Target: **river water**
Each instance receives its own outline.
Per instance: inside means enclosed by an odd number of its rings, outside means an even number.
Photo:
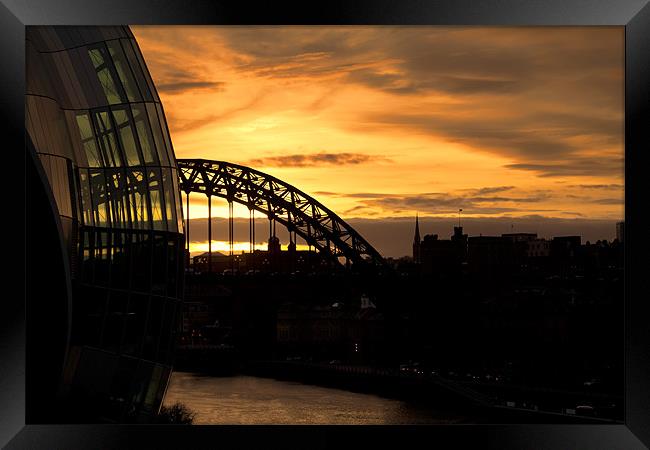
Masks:
[[[174,372],[163,404],[170,405],[178,401],[182,402],[196,413],[194,424],[394,424],[422,424],[473,423],[469,417],[446,411],[438,411],[398,400],[367,394],[273,379],[248,376],[215,377],[183,372]]]

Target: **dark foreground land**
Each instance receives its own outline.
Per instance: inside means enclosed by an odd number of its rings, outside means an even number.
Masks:
[[[391,269],[380,273],[360,273],[310,268],[306,271],[278,272],[191,273],[186,275],[183,323],[175,365],[178,370],[202,370],[218,375],[238,373],[289,380],[422,402],[444,402],[450,406],[487,408],[489,418],[500,412],[506,422],[529,416],[553,422],[574,421],[623,421],[622,317],[623,279],[620,245],[597,244],[580,246],[542,258],[520,258],[489,248],[484,253],[488,260],[441,259],[437,265],[395,261]]]

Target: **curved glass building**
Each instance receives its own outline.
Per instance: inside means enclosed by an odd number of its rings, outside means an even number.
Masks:
[[[128,27],[26,27],[26,137],[28,156],[50,202],[62,257],[60,262],[49,264],[64,275],[60,290],[28,298],[28,335],[37,327],[47,335],[27,339],[28,410],[42,412],[31,416],[36,420],[57,421],[55,410],[62,404],[60,420],[125,422],[143,420],[159,410],[171,372],[171,362],[182,295],[184,235],[176,162],[161,103],[136,41]],[[30,377],[39,395],[30,401]],[[54,399],[57,408],[44,407],[42,403]],[[48,319],[47,310],[57,315]]]

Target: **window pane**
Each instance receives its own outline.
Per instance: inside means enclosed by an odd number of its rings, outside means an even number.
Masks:
[[[159,230],[166,230],[166,226],[163,213],[164,205],[162,193],[162,186],[160,169],[148,169],[148,175],[149,191],[151,206],[151,211],[153,226],[154,229]]]
[[[79,169],[80,188],[81,204],[82,212],[81,216],[83,224],[87,226],[93,226],[93,222],[92,205],[91,201],[88,170],[84,169]]]
[[[107,60],[106,48],[102,47],[96,47],[98,48],[89,49],[88,52],[107,100],[109,104],[123,103],[115,78],[111,72],[111,68]]]
[[[131,249],[133,267],[144,268],[149,268],[151,264],[151,241],[148,234],[134,234],[132,238]],[[132,290],[143,292],[148,292],[150,288],[151,276],[150,270],[133,270],[131,275],[132,277]]]
[[[130,39],[121,39],[120,41],[137,83],[144,101],[153,101],[153,98],[149,90],[149,88],[144,77],[143,71],[137,59],[132,47]]]
[[[178,174],[177,169],[172,169],[172,179],[174,192],[177,199],[175,203],[177,223],[177,228],[178,232],[184,232],[183,224],[182,203],[182,194],[179,187]]]
[[[95,129],[106,166],[116,167],[122,165],[122,159],[118,148],[113,130],[113,126],[107,111],[94,112]]]
[[[94,236],[91,231],[86,231],[83,235],[83,240],[81,241],[82,261],[82,274],[81,279],[86,283],[92,283],[94,276],[94,249],[95,241]]]
[[[146,103],[146,107],[157,150],[161,166],[168,166],[169,162],[162,135],[162,131],[158,117],[156,111],[155,104],[150,103]]]
[[[103,164],[100,156],[92,129],[92,127],[88,113],[83,112],[76,115],[76,120],[81,137],[82,145],[84,150],[90,167],[101,167]]]
[[[129,276],[130,270],[129,263],[130,251],[129,253],[130,236],[127,236],[124,232],[116,231],[118,232],[113,232],[111,278],[111,284],[112,288],[124,289],[128,289],[129,285]]]
[[[106,183],[103,171],[99,170],[96,170],[90,173],[91,199],[93,207],[94,219],[95,225],[99,227],[106,227],[110,224],[108,219],[110,211],[106,193]]]
[[[155,146],[151,130],[147,117],[146,109],[144,104],[135,104],[131,105],[134,121],[136,125],[136,131],[138,135],[141,148],[145,163],[146,164],[157,165],[159,164],[155,148]]]
[[[152,281],[151,292],[156,294],[165,295],[166,293],[166,285],[167,279],[166,275],[167,263],[166,265],[167,257],[167,245],[164,236],[160,234],[155,234],[153,241],[152,277]]]
[[[125,56],[119,43],[119,41],[107,41],[106,43],[113,61],[114,66],[123,88],[130,103],[140,100],[139,93],[132,74]]]
[[[108,350],[118,352],[120,345],[125,323],[124,318],[126,313],[128,294],[120,291],[110,291],[107,312],[102,341],[102,347]]]
[[[114,402],[115,408],[118,414],[124,411],[125,406],[129,404],[131,400],[131,395],[132,385],[139,362],[134,358],[122,356],[120,357],[117,369],[114,373],[111,384],[110,391],[111,398]],[[127,420],[132,420],[135,416],[135,412],[129,407],[126,413],[129,418]]]
[[[110,203],[112,214],[112,227],[125,228],[129,226],[126,200],[125,196],[126,188],[126,183],[123,173],[120,171],[111,170],[108,183],[110,198]]]
[[[147,296],[136,294],[131,294],[126,319],[126,333],[123,351],[124,353],[139,356],[143,338],[145,331],[146,317],[149,300]]]
[[[175,202],[174,187],[172,179],[172,169],[164,168],[162,170],[163,177],[162,181],[164,190],[165,202],[165,209],[168,226],[168,231],[178,231],[174,228],[177,226],[176,210],[174,204]]]
[[[162,323],[162,316],[164,305],[162,297],[152,297],[150,303],[147,327],[147,330],[145,334],[143,353],[143,358],[151,360],[155,360],[158,347]]]
[[[174,157],[173,150],[169,135],[164,119],[164,115],[162,107],[160,104],[156,103],[157,113],[158,111],[159,122],[160,122],[164,140],[165,140],[168,155],[168,159],[170,163],[170,165],[175,166],[175,162]]]
[[[131,207],[131,218],[133,228],[138,229],[150,229],[149,216],[149,211],[147,201],[146,181],[142,170],[132,170],[127,172],[128,177],[127,180],[127,188],[129,195],[129,199]]]
[[[102,232],[96,233],[95,250],[95,274],[94,283],[101,286],[108,286],[109,282],[111,253],[110,244],[110,235],[104,231]]]
[[[155,87],[140,51],[137,45],[134,40],[131,40],[133,47],[134,52],[138,61],[139,61],[139,65],[144,75],[148,85],[154,101],[160,101],[160,100],[155,89]]]
[[[176,238],[171,238],[168,242],[167,257],[167,295],[171,297],[178,297],[177,288],[178,274],[179,250],[179,246]]]
[[[131,125],[131,121],[127,110],[123,108],[117,108],[112,111],[113,115],[127,163],[130,166],[142,164],[139,156],[134,134]]]
[[[161,378],[163,373],[162,366],[158,365],[155,365],[152,374],[148,387],[144,402],[145,406],[152,408],[156,399],[156,396],[160,386]]]

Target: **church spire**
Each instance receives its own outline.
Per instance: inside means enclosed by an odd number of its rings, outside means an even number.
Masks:
[[[421,242],[419,230],[419,222],[418,215],[416,212],[416,218],[415,231],[413,243],[413,261],[416,263],[420,263],[420,244]]]

